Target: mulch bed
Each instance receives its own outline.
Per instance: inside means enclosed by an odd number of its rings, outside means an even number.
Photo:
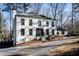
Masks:
[[[16,46],[29,46],[37,43],[41,43],[41,41],[29,41],[27,42],[21,43]]]
[[[75,48],[71,50],[71,51],[63,53],[61,56],[79,56],[79,48]]]
[[[55,36],[51,36],[51,40],[63,40],[64,38],[64,36],[63,35],[59,36],[60,35],[53,35]]]
[[[68,44],[62,45],[54,49],[51,49],[47,51],[49,52],[43,55],[47,56],[79,56],[79,43],[70,43]]]
[[[38,43],[38,44],[46,42],[54,41],[59,40],[63,40],[64,37],[62,36],[56,36],[52,38],[45,41],[38,40],[34,39],[34,40],[22,43],[16,45],[19,46],[28,46]]]

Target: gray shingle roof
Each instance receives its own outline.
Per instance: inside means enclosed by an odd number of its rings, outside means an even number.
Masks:
[[[34,14],[26,13],[28,14],[24,13],[19,13],[15,16],[26,17],[33,18],[42,19],[53,20],[55,20],[51,18],[43,15]]]

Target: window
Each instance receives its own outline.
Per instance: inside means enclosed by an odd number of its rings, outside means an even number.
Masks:
[[[56,33],[59,34],[59,32]]]
[[[47,26],[49,26],[49,22],[47,20],[46,25]]]
[[[49,35],[49,29],[46,30],[47,35]]]
[[[54,35],[54,29],[52,29],[52,35]]]
[[[21,36],[24,36],[25,34],[25,29],[21,29]]]
[[[54,22],[52,22],[52,27],[54,27]]]
[[[29,29],[29,35],[32,35],[32,29]]]
[[[29,26],[32,26],[32,19],[29,19]]]
[[[41,26],[41,20],[38,20],[38,26]]]
[[[25,19],[21,19],[21,25],[25,25]]]

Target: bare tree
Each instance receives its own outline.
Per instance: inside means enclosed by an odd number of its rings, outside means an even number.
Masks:
[[[33,10],[31,11],[37,14],[39,14],[40,10],[42,6],[42,3],[32,3],[29,7]]]
[[[22,12],[26,13],[27,9],[28,10],[30,3],[18,3],[16,4],[17,10],[18,12]]]
[[[66,3],[55,3],[51,4],[51,2],[49,5],[52,12],[52,18],[56,20],[57,22],[56,23],[57,25],[55,26],[59,26],[62,27],[63,21],[66,15],[65,16],[66,12],[65,14],[65,9]],[[67,15],[66,19],[68,17],[69,18]]]
[[[58,9],[58,5],[60,4],[56,3],[50,3],[49,5],[52,12],[52,16],[56,21],[56,17]]]
[[[6,11],[10,13],[10,34],[12,38],[12,20],[13,22],[12,18],[12,14],[11,10],[14,8],[17,9],[15,10],[19,12],[21,9],[21,12],[26,12],[28,8],[27,8],[29,4],[30,3],[6,3],[2,4],[6,7],[3,9],[3,12]]]
[[[78,30],[77,25],[78,18],[76,17],[76,13],[77,15],[79,11],[79,3],[73,3],[71,4],[72,6],[71,18],[71,30],[72,34],[76,33],[74,32],[77,28]],[[75,27],[75,25],[76,25],[76,26]]]
[[[70,17],[68,17],[72,20],[69,21],[69,19],[65,22],[68,23],[63,25],[65,25],[64,28],[68,28],[69,33],[72,35],[79,35],[79,4],[70,4],[73,6],[71,7],[72,9],[70,13]]]
[[[48,8],[46,8],[42,10],[42,15],[48,16],[49,18],[50,14],[50,9]]]
[[[62,24],[63,20],[65,17],[66,16],[65,13],[66,15],[65,11],[65,7],[66,5],[67,4],[64,3],[60,4],[60,10],[59,14],[60,16],[59,20],[60,26],[62,29]],[[65,15],[65,16],[64,16],[64,15]]]
[[[57,21],[56,23],[56,27],[58,25],[58,21],[57,17],[58,19],[59,9],[59,3],[51,3],[49,4],[52,15],[52,18]]]

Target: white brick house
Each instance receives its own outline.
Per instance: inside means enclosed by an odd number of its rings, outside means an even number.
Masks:
[[[52,35],[56,34],[56,30],[55,23],[56,21],[51,18],[41,15],[33,14],[20,13],[16,13],[16,10],[13,10],[13,30],[14,36],[13,34],[14,38],[14,42],[13,40],[14,44],[17,44],[29,41],[34,39],[35,38],[39,38],[39,37],[44,39],[45,38],[51,35]]]

